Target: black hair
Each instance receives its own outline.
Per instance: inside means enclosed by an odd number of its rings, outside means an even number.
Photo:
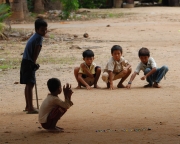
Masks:
[[[59,79],[56,78],[52,78],[48,80],[47,83],[48,88],[51,93],[56,91],[61,85],[61,83]]]
[[[148,56],[149,57],[150,56],[150,52],[147,48],[143,47],[139,50],[138,54],[139,58],[141,56]]]
[[[119,50],[121,53],[122,55],[122,47],[118,45],[114,45],[111,49],[111,55],[115,50]]]
[[[82,54],[83,58],[88,57],[94,57],[94,52],[92,50],[88,49],[89,50],[85,50]]]
[[[45,21],[41,18],[40,18],[36,20],[34,24],[35,24],[35,30],[37,30],[41,27],[47,27],[48,25],[46,21]]]

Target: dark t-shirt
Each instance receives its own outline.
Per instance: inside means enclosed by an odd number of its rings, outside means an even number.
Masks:
[[[36,33],[35,34],[31,36],[26,45],[23,55],[23,59],[29,60],[33,62],[33,48],[35,48],[37,46],[41,46],[42,48],[42,45],[43,37],[40,35]]]

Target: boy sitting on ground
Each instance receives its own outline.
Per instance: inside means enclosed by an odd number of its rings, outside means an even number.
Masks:
[[[130,74],[131,72],[131,66],[122,56],[122,47],[119,46],[119,45],[115,45],[111,48],[111,52],[112,56],[106,66],[102,75],[102,80],[107,83],[107,88],[112,89],[110,90],[114,89],[113,82],[113,81],[121,78],[121,79],[117,86],[119,88],[125,88],[125,85],[124,87],[123,83]]]
[[[94,88],[100,88],[97,84],[97,82],[101,73],[101,68],[99,66],[95,66],[97,65],[93,62],[94,58],[94,54],[93,51],[88,49],[89,50],[85,50],[82,55],[83,56],[83,60],[86,62],[82,63],[81,63],[80,67],[76,67],[74,70],[74,74],[76,79],[78,83],[78,84],[77,88],[81,88],[81,86],[83,86],[87,88],[87,90],[89,90],[93,87],[90,86],[94,85]]]
[[[148,83],[148,84],[144,86],[145,88],[150,87],[160,88],[159,83],[163,77],[164,77],[168,70],[168,67],[166,66],[162,66],[161,68],[157,68],[157,66],[155,60],[151,57],[150,56],[150,51],[146,48],[142,48],[140,49],[138,54],[141,61],[137,67],[135,71],[132,75],[129,82],[128,81],[128,85],[125,87],[130,88],[132,83],[132,82],[136,76],[138,73],[139,75],[139,73],[141,69],[144,73],[144,75],[141,79],[141,80],[145,80],[146,79]]]
[[[62,101],[58,96],[62,91],[61,83],[59,79],[55,78],[52,78],[48,80],[47,85],[50,92],[50,94],[48,94],[46,98],[43,102],[40,108],[39,113],[39,121],[44,129],[48,129],[47,130],[60,132],[63,131],[63,128],[57,127],[56,125],[58,121],[73,104],[71,100],[71,96],[73,92],[72,93],[71,86],[68,84],[65,85],[67,86],[63,86],[63,91],[65,99],[65,101]]]

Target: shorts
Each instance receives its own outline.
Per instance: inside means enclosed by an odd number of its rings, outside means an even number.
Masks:
[[[65,114],[67,110],[61,107],[57,106],[58,107],[53,108],[51,112],[50,113],[47,118],[47,122],[45,123],[41,123],[41,125],[44,129],[48,129],[52,128],[52,127],[54,124],[55,123]],[[63,110],[65,112],[61,112],[59,109],[60,107],[62,111]]]
[[[31,83],[35,84],[35,71],[34,67],[35,65],[32,61],[24,59],[23,59],[21,63],[20,74],[20,84],[26,84]]]
[[[82,77],[86,83],[90,86],[91,86],[95,83],[94,82],[96,76],[96,72],[99,67],[100,69],[100,66],[96,66],[95,69],[95,74],[92,75],[95,77],[91,78],[84,74],[82,74]]]

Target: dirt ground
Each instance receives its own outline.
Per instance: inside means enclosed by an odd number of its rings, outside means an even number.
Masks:
[[[49,28],[53,30],[49,33],[54,39],[63,34],[78,35],[77,40],[69,41],[65,41],[61,39],[56,41],[49,41],[45,39],[42,50],[39,57],[41,68],[36,72],[39,101],[40,106],[42,101],[48,94],[46,83],[49,78],[56,77],[62,81],[62,85],[68,82],[72,84],[73,90],[72,100],[74,104],[61,119],[57,125],[65,129],[65,133],[50,133],[42,129],[38,121],[38,115],[29,115],[23,112],[25,106],[24,91],[24,85],[14,84],[14,82],[19,82],[19,68],[13,69],[6,71],[0,71],[0,143],[36,144],[57,143],[69,144],[90,143],[88,144],[97,143],[99,144],[110,143],[116,144],[121,143],[138,143],[163,144],[161,143],[175,144],[180,143],[180,100],[179,96],[180,88],[179,80],[180,62],[180,52],[179,47],[180,43],[179,39],[180,35],[180,12],[179,7],[174,8],[160,7],[142,7],[130,9],[119,9],[105,10],[113,13],[122,12],[126,15],[119,18],[101,19],[86,21],[69,21],[65,23],[49,23]],[[170,69],[166,76],[166,81],[164,78],[160,84],[163,87],[159,89],[153,88],[144,89],[143,85],[147,84],[146,81],[141,81],[142,72],[134,79],[131,90],[123,89],[107,90],[104,82],[100,78],[97,84],[103,88],[89,90],[83,89],[79,90],[75,89],[77,85],[73,72],[74,67],[79,65],[82,61],[81,55],[85,48],[89,48],[93,50],[95,54],[95,63],[103,68],[111,56],[110,51],[111,47],[116,44],[121,45],[124,51],[123,55],[130,63],[134,71],[139,61],[138,51],[141,47],[145,47],[149,48],[151,55],[156,61],[159,67],[166,64]],[[25,42],[6,42],[6,48],[4,45],[4,41],[0,45],[5,47],[4,51],[0,53],[2,57],[11,56],[17,58],[21,58],[20,53],[24,51]],[[12,28],[19,28],[25,31],[33,28],[33,24],[13,24]],[[73,45],[78,45],[83,49],[69,49]],[[82,36],[86,31],[89,35],[89,39],[84,39]],[[129,78],[124,83],[126,86]],[[119,81],[114,81],[116,86]],[[63,94],[59,95],[63,100]],[[36,106],[36,101],[34,100],[34,106]]]

